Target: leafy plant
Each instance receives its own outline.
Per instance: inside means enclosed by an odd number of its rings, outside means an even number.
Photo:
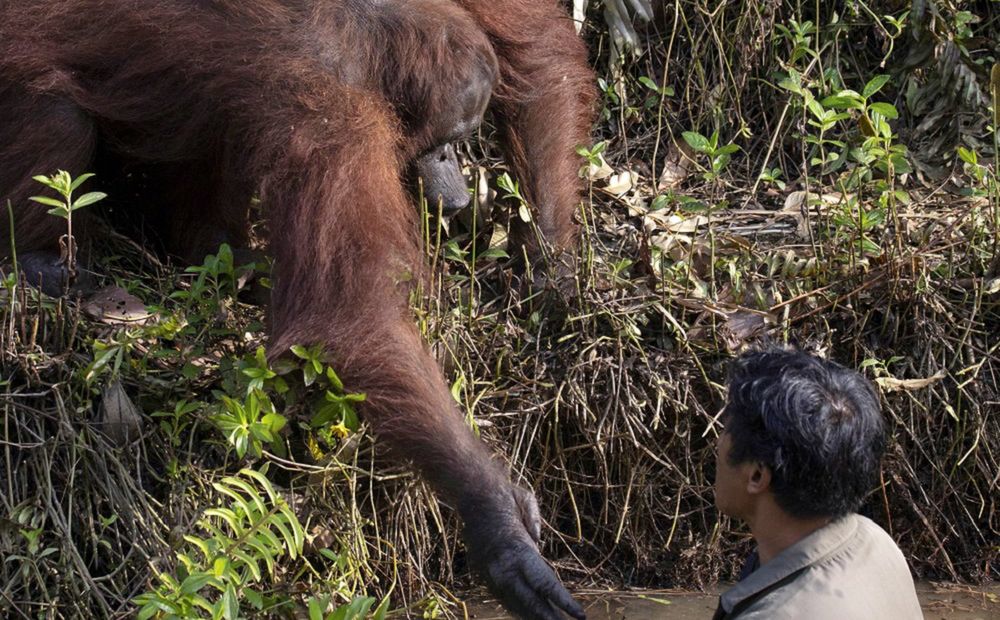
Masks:
[[[190,426],[192,416],[202,408],[202,403],[196,402],[189,402],[183,399],[175,403],[173,410],[155,412],[150,416],[159,420],[159,429],[166,435],[171,446],[177,448],[181,446],[183,432]]]
[[[371,597],[357,597],[349,603],[339,606],[331,611],[327,611],[331,605],[331,596],[319,596],[310,599],[308,605],[309,620],[360,620],[364,619],[377,620],[384,620],[388,610],[388,599],[383,599],[382,603],[372,613],[371,608],[377,600]]]
[[[327,366],[322,358],[323,348],[319,345],[308,347],[295,345],[290,349],[296,359],[283,359],[276,368],[269,364],[263,347],[258,347],[255,353],[241,360],[236,364],[239,380],[216,392],[217,402],[210,419],[239,457],[261,458],[265,444],[281,455],[286,452],[280,434],[287,424],[287,418],[279,412],[272,397],[282,396],[286,402],[296,402],[302,398],[302,389],[309,389],[312,395],[317,387],[323,391],[312,403],[308,431],[317,433],[326,443],[334,443],[337,437],[346,437],[359,430],[360,424],[355,406],[366,399],[364,394],[347,393],[341,380],[333,368]],[[302,383],[297,386],[290,384],[286,377],[296,370],[302,370]]]
[[[577,154],[584,158],[590,166],[601,167],[603,163],[602,155],[605,151],[608,145],[607,141],[601,141],[590,147],[578,146],[576,149]]]
[[[189,266],[184,272],[195,275],[188,289],[174,292],[171,297],[185,302],[188,311],[196,310],[199,315],[207,316],[214,310],[222,307],[224,299],[228,297],[235,297],[238,292],[240,279],[257,268],[255,264],[235,266],[233,251],[228,244],[222,243],[216,254],[206,256],[202,265]]]
[[[860,132],[865,138],[861,148],[850,152],[858,161],[866,165],[871,163],[888,176],[910,172],[911,169],[906,159],[906,149],[904,145],[892,143],[894,135],[888,120],[898,118],[898,112],[895,106],[886,102],[872,102],[871,98],[881,90],[891,78],[887,75],[878,75],[871,79],[864,87],[861,93],[848,89],[843,89],[822,100],[822,107],[811,105],[810,110],[821,110],[825,114],[829,113],[821,107],[844,110],[854,110],[858,112],[858,121]],[[840,115],[835,113],[838,121]]]
[[[792,48],[787,62],[791,66],[795,66],[804,58],[814,58],[816,54],[813,48],[813,36],[816,32],[815,23],[809,20],[801,21],[790,19],[787,26],[782,24],[776,24],[775,28],[782,38],[791,44]]]
[[[786,187],[785,181],[781,179],[783,173],[780,168],[774,168],[769,171],[762,172],[758,178],[762,181],[773,184],[780,190],[784,190]]]
[[[94,339],[91,344],[93,353],[93,360],[83,370],[83,378],[89,384],[93,385],[102,377],[106,375],[117,377],[124,367],[128,367],[132,362],[132,353],[136,346],[146,335],[144,328],[122,330],[104,339]]]
[[[529,223],[533,220],[532,215],[526,199],[521,192],[520,187],[518,182],[513,180],[506,172],[497,178],[497,185],[505,192],[503,199],[514,199],[518,206],[518,214],[523,222]],[[598,150],[596,155],[601,154]]]
[[[662,99],[674,96],[675,92],[673,87],[668,85],[663,87],[658,86],[654,80],[646,76],[641,76],[638,81],[650,92],[644,103],[644,109],[648,110],[656,108],[660,105]]]
[[[230,500],[228,505],[206,509],[197,525],[197,532],[183,536],[187,546],[177,553],[178,566],[175,574],[162,572],[157,575],[159,586],[133,599],[139,607],[137,618],[141,620],[156,618],[164,620],[205,618],[233,620],[244,617],[243,608],[261,613],[266,603],[261,589],[268,578],[274,578],[277,561],[286,556],[293,560],[301,556],[305,539],[305,530],[285,499],[277,493],[263,471],[243,469],[238,476],[226,477],[212,485],[217,492]]]
[[[874,231],[883,225],[886,219],[886,210],[880,206],[875,208],[867,208],[854,196],[848,196],[843,202],[839,211],[835,213],[832,219],[838,233],[856,241],[858,251],[862,255],[881,255],[881,247],[873,236]]]
[[[817,84],[807,83],[803,75],[790,68],[786,78],[779,82],[780,87],[798,96],[806,117],[806,125],[815,131],[802,136],[804,142],[812,146],[808,164],[819,168],[819,176],[840,173],[834,182],[844,197],[832,218],[835,238],[851,241],[858,255],[879,255],[883,251],[876,232],[891,219],[897,225],[897,203],[910,201],[908,194],[896,186],[897,176],[911,172],[906,147],[895,142],[895,136],[889,121],[898,117],[898,111],[893,104],[873,99],[889,83],[890,77],[882,73],[869,80],[860,92],[841,87],[829,95],[820,98],[813,91]],[[851,142],[827,137],[833,130],[853,120],[857,129]],[[874,191],[876,198],[874,204],[862,199],[857,192]],[[839,135],[852,135],[842,130]]]
[[[709,161],[709,168],[704,174],[705,181],[714,181],[718,179],[721,172],[729,163],[733,154],[739,151],[740,147],[732,142],[719,146],[719,133],[716,129],[710,137],[706,137],[699,133],[691,131],[682,132],[683,139],[693,150],[708,157]]]
[[[237,400],[226,395],[220,395],[220,404],[216,413],[211,418],[241,459],[248,453],[255,458],[259,458],[262,454],[264,443],[275,446],[279,439],[279,432],[287,423],[287,419],[277,411],[271,399],[261,391],[255,389],[250,391],[242,401]]]
[[[73,231],[72,215],[76,211],[104,199],[107,195],[101,192],[90,192],[74,199],[73,194],[82,184],[96,175],[87,172],[74,179],[67,171],[59,170],[51,176],[37,175],[33,179],[56,192],[60,198],[53,198],[45,196],[30,196],[31,201],[51,207],[47,213],[62,218],[66,221],[67,231],[59,240],[61,254],[60,258],[61,264],[65,265],[68,273],[70,284],[76,277],[76,262],[77,248]]]
[[[247,394],[257,391],[263,392],[272,390],[279,394],[284,394],[289,390],[289,386],[276,370],[272,369],[266,357],[266,352],[264,346],[258,346],[253,355],[240,360],[238,365],[240,372],[247,380],[246,390]],[[309,359],[311,363],[303,365],[306,386],[311,385],[312,381],[310,374],[314,363],[318,364],[319,347],[315,349],[309,349],[309,355],[316,356]],[[294,346],[292,349],[301,353],[307,350],[300,346]]]

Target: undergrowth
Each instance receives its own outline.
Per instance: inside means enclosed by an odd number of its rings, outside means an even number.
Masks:
[[[607,56],[608,38],[592,21],[586,30],[604,97],[594,143],[579,150],[589,193],[580,214],[584,235],[574,294],[525,295],[507,259],[506,215],[530,219],[531,210],[485,139],[467,150],[484,177],[474,207],[444,225],[425,217],[431,279],[413,300],[416,321],[438,357],[471,424],[508,459],[513,477],[535,488],[547,523],[545,553],[574,585],[697,587],[732,578],[750,536],[713,510],[711,476],[725,362],[744,347],[764,339],[792,343],[860,369],[880,385],[891,438],[880,484],[863,509],[893,535],[918,577],[974,582],[1000,578],[1000,343],[999,16],[994,5],[924,1],[901,10],[891,3],[736,3],[718,7],[696,2],[663,4],[644,32],[642,51]],[[293,617],[463,616],[462,597],[448,588],[467,578],[456,519],[403,464],[384,459],[353,407],[365,395],[349,393],[316,349],[296,347],[290,359],[272,368],[263,357],[264,310],[247,302],[248,286],[267,287],[266,265],[240,265],[228,246],[185,271],[123,237],[109,233],[99,253],[102,282],[143,301],[124,316],[87,302],[43,297],[6,271],[0,302],[3,432],[0,449],[0,612],[6,617]]]

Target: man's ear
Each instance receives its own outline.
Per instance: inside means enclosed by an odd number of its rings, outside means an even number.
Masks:
[[[747,481],[747,492],[751,494],[760,494],[769,490],[771,481],[771,470],[766,466],[758,462],[752,464]]]

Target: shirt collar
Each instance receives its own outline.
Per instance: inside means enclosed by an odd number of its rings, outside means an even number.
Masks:
[[[795,573],[819,561],[840,549],[857,532],[859,516],[851,514],[834,521],[810,534],[783,551],[721,595],[721,603],[727,614],[731,613],[737,604],[766,590]]]

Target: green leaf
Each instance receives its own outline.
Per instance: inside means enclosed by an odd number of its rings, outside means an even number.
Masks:
[[[491,248],[478,254],[478,258],[484,260],[489,260],[493,259],[504,260],[509,258],[509,254],[501,248],[497,247],[498,248]]]
[[[303,381],[305,386],[311,386],[315,381],[317,377],[317,372],[312,364],[306,364],[303,368]]]
[[[107,197],[107,194],[100,192],[90,192],[82,196],[75,201],[72,206],[72,211],[95,203]]]
[[[58,185],[54,180],[47,176],[43,175],[37,175],[32,177],[35,181],[40,183],[55,190],[58,190]]]
[[[353,432],[358,432],[360,425],[359,420],[357,415],[353,408],[347,408],[344,412],[344,425]]]
[[[42,196],[33,196],[28,199],[34,202],[49,206],[65,209],[65,202],[53,198]]]
[[[821,103],[813,99],[809,99],[807,106],[811,113],[818,119],[823,119],[826,111]]]
[[[327,378],[334,389],[341,392],[344,390],[344,386],[341,380],[332,367],[328,367],[326,371]]]
[[[225,557],[217,557],[213,563],[213,572],[216,577],[221,578],[228,573],[230,565],[230,560]]]
[[[323,610],[328,603],[328,601],[324,596],[322,602],[316,598],[311,598],[308,607],[310,620],[323,620]]]
[[[225,508],[218,507],[207,509],[204,513],[206,517],[216,517],[226,522],[234,531],[238,531],[240,519],[232,510]]]
[[[190,575],[182,582],[181,589],[181,594],[189,595],[197,593],[214,578],[211,574],[205,573],[196,573],[191,575]]]
[[[869,81],[865,86],[862,92],[863,99],[868,99],[881,90],[890,79],[890,76],[885,74],[880,74]]]
[[[368,612],[375,601],[375,599],[371,597],[358,597],[351,602],[348,614],[351,619],[362,619],[367,617]]]
[[[840,109],[859,109],[863,108],[860,98],[842,94],[848,91],[842,91],[842,93],[824,98],[821,102],[822,105],[827,108]]]
[[[267,470],[266,464],[260,471],[248,468],[241,469],[240,474],[248,477],[256,481],[264,490],[272,501],[279,497],[270,481],[266,476]],[[244,483],[246,489],[250,492],[251,487]]]
[[[971,165],[977,165],[978,161],[978,157],[976,152],[972,150],[967,149],[963,147],[959,146],[958,149],[958,156],[965,162]]]
[[[238,458],[243,458],[246,454],[249,447],[249,437],[246,432],[243,432],[240,428],[241,432],[237,435],[234,431],[235,438],[234,442],[231,437],[230,442],[234,445]]]
[[[797,94],[801,94],[802,90],[800,85],[788,79],[784,79],[779,82],[778,86],[793,93]]]
[[[912,172],[912,168],[904,155],[899,153],[892,153],[890,156],[896,174],[906,174]]]
[[[210,557],[211,553],[208,543],[204,540],[193,535],[184,535],[184,540],[190,543],[198,548],[206,558],[206,559]]]
[[[878,102],[870,105],[869,108],[871,111],[876,112],[889,119],[894,119],[898,118],[898,112],[894,105],[882,102]]]
[[[277,433],[287,424],[287,420],[283,415],[273,412],[264,415],[261,421],[272,433]]]
[[[213,483],[213,487],[218,491],[231,497],[243,511],[245,515],[262,514],[267,512],[267,508],[264,504],[262,497],[251,487],[244,481],[236,478],[228,477],[222,480],[232,488],[223,484]],[[236,487],[242,489],[246,494],[246,498],[235,490],[231,487]],[[249,504],[253,502],[253,507]]]
[[[235,620],[239,615],[239,608],[238,597],[234,586],[230,585],[224,594],[221,600],[223,607],[224,617],[228,620]]]
[[[390,601],[387,595],[382,601],[372,616],[372,620],[385,620],[388,612]]]
[[[137,620],[147,620],[159,611],[158,607],[153,603],[148,603],[141,608],[137,615]]]
[[[293,531],[286,526],[282,519],[273,519],[271,522],[272,526],[278,530],[284,541],[284,547],[286,551],[292,559],[296,558],[298,554],[297,541]]]
[[[235,548],[229,552],[236,558],[243,562],[243,565],[250,571],[254,581],[260,581],[263,576],[258,563],[256,559],[252,557],[240,548]]]
[[[84,173],[75,179],[70,186],[70,191],[74,191],[87,180],[94,177],[96,175],[92,173]]]
[[[169,614],[178,614],[180,610],[157,597],[156,599],[150,600],[143,607],[141,611],[137,614],[137,618],[141,620],[147,620],[158,612],[161,612]]]
[[[686,131],[681,134],[686,143],[693,149],[699,152],[706,153],[710,148],[710,144],[708,139],[704,136],[696,132]]]
[[[262,610],[265,603],[263,596],[257,591],[247,588],[242,591],[242,593],[244,598],[257,610]]]
[[[650,78],[646,76],[639,77],[639,82],[643,85],[647,87],[647,88],[656,92],[659,92],[659,88],[655,82]]]

